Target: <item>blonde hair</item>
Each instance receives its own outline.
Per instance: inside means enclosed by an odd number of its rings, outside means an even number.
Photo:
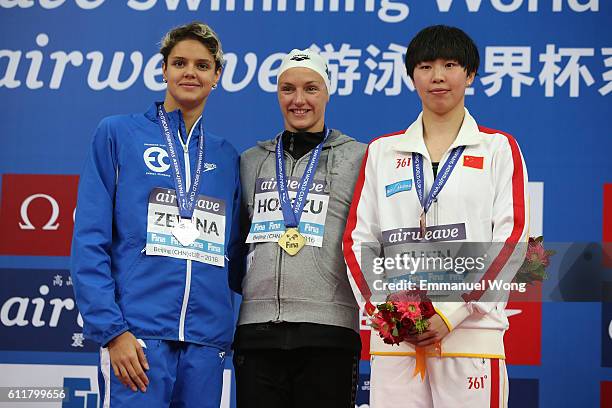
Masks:
[[[161,41],[160,52],[163,56],[164,63],[167,64],[169,55],[176,44],[186,39],[193,39],[198,41],[206,47],[212,55],[215,60],[215,70],[219,70],[224,64],[223,53],[220,40],[211,27],[204,23],[195,20],[194,22],[173,28],[169,32],[165,34]]]

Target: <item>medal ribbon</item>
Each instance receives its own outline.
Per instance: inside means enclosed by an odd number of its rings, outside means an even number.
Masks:
[[[331,129],[327,129],[323,140],[313,150],[309,161],[305,171],[300,181],[294,205],[292,205],[288,193],[284,157],[282,134],[278,137],[275,154],[276,158],[276,166],[277,188],[279,195],[280,203],[286,228],[292,228],[298,226],[305,205],[308,192],[312,185],[314,180],[314,176],[322,149],[323,144],[331,133]]]
[[[448,159],[435,179],[432,187],[426,199],[425,200],[424,187],[424,182],[422,156],[420,153],[413,152],[412,154],[414,166],[414,172],[415,188],[424,213],[427,213],[431,205],[441,191],[453,170],[459,159],[465,149],[465,146],[460,146],[453,149]]]
[[[165,140],[167,145],[167,149],[171,162],[175,184],[178,206],[181,218],[191,219],[193,213],[198,192],[201,178],[204,159],[204,136],[202,124],[203,120],[199,120],[200,135],[198,144],[197,161],[195,171],[189,192],[186,191],[186,187],[184,183],[185,178],[182,171],[171,132],[167,115],[162,104],[158,104],[158,109],[159,125],[162,135]]]

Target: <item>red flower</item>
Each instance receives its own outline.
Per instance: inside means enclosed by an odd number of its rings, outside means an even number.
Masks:
[[[531,263],[535,263],[537,265],[541,265],[545,267],[549,266],[549,257],[544,248],[541,241],[530,238],[529,240],[526,257],[526,260]]]
[[[428,300],[426,301],[422,301],[420,305],[421,312],[424,318],[428,319],[435,315],[436,313],[432,303]]]
[[[418,333],[420,334],[426,331],[429,324],[427,319],[436,313],[430,300],[424,291],[405,291],[396,293],[388,297],[387,302],[378,305],[371,319],[371,324],[386,344],[399,344],[407,338]]]

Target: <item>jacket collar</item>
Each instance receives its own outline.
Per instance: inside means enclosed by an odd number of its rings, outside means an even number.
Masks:
[[[332,129],[330,135],[323,145],[323,149],[337,146],[354,140],[354,139],[350,137],[335,129]],[[263,141],[258,141],[257,144],[264,149],[273,152],[275,151],[277,140],[279,135],[283,135],[281,131],[275,138]]]
[[[413,152],[422,154],[424,156],[428,157],[428,153],[423,136],[422,111],[416,119],[393,146],[394,150],[401,152]],[[450,149],[460,146],[478,145],[482,140],[476,121],[470,114],[466,107],[464,118],[461,127],[457,136],[453,143],[451,144]]]
[[[164,103],[162,102],[153,102],[149,107],[145,113],[145,117],[151,121],[157,123],[158,119],[157,118],[157,107],[159,103]]]
[[[182,116],[179,109],[170,112],[166,112],[172,130],[173,130],[172,134],[178,137],[176,133],[179,128],[179,124],[183,122]],[[153,122],[157,124],[158,120],[157,110],[159,105],[163,103],[163,101],[157,101],[152,103],[148,110],[144,114],[146,118]],[[192,134],[194,138],[199,136],[199,122],[204,119],[201,115],[195,123]]]

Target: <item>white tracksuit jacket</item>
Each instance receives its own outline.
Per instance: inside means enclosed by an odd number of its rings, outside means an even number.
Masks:
[[[528,239],[528,204],[527,171],[517,142],[508,134],[479,126],[466,109],[464,120],[457,137],[440,162],[440,171],[453,148],[462,145],[466,147],[444,187],[427,213],[427,228],[449,226],[448,231],[457,228],[449,240],[469,242],[495,242],[511,244],[494,254],[482,279],[502,279],[509,283],[524,259],[526,245],[511,246],[516,243],[526,243]],[[361,243],[389,244],[389,236],[394,230],[417,231],[422,210],[414,184],[412,152],[422,154],[425,191],[428,195],[434,180],[431,161],[423,140],[422,113],[406,131],[379,137],[370,143],[363,160],[343,241],[343,248],[351,282],[357,299],[371,308],[371,302],[385,300],[373,297],[373,288],[361,269]],[[504,300],[485,302],[487,292],[473,290],[465,302],[434,302],[434,307],[451,331],[442,341],[442,356],[453,357],[504,358],[503,334],[508,327]],[[404,341],[399,347],[385,344],[374,332],[371,337],[371,353],[375,355],[414,355],[414,348]]]

